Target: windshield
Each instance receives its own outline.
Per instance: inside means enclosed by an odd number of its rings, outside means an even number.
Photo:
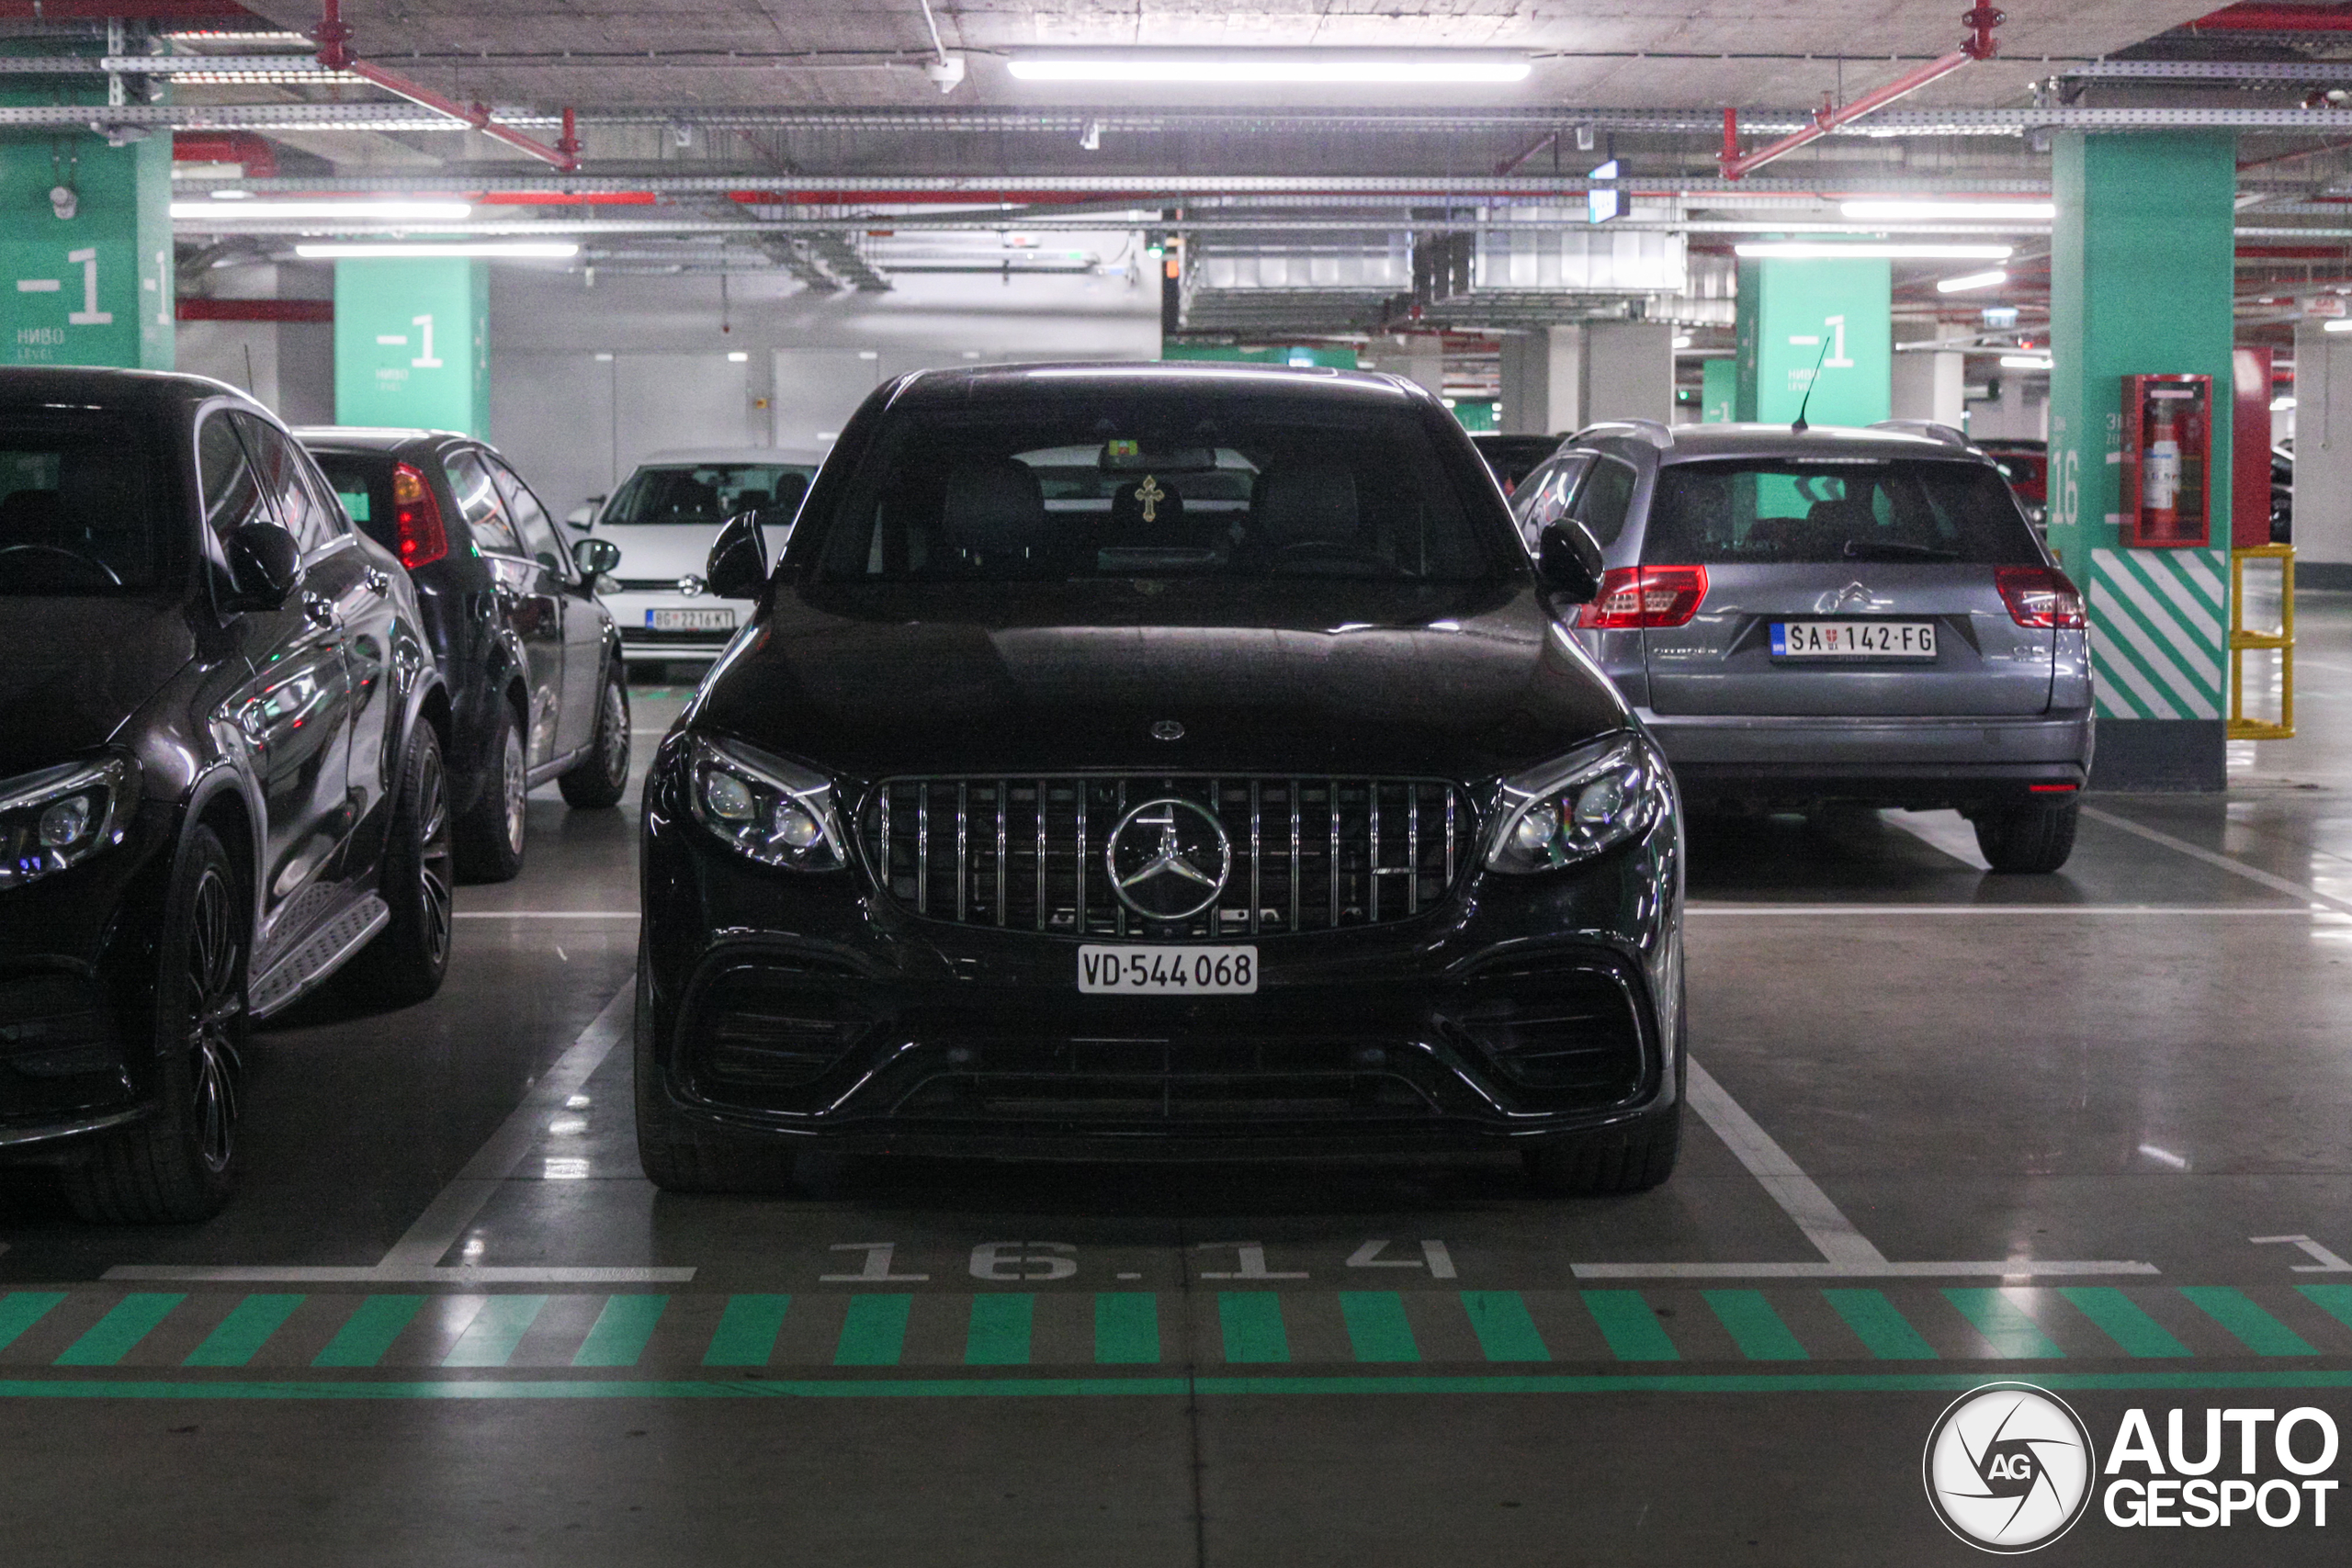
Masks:
[[[152,482],[148,443],[141,427],[119,416],[95,411],[0,408],[0,595],[112,594],[152,591],[160,581],[171,540],[149,504]]]
[[[778,526],[790,522],[815,470],[814,465],[743,463],[702,463],[641,467],[614,497],[597,521],[605,525],[684,525],[714,526],[746,511],[763,513],[763,522]]]
[[[2042,558],[2006,482],[1996,469],[1977,463],[1939,460],[1762,460],[1704,461],[1667,466],[1659,473],[1642,555],[1649,562],[1703,564],[1826,563],[1853,560],[2040,564]]]
[[[828,581],[942,581],[1323,578],[1401,581],[1462,581],[1492,577],[1501,569],[1473,529],[1429,433],[1406,411],[1226,397],[1187,389],[1001,404],[980,411],[915,411],[888,427],[848,483],[822,545],[821,575]]]

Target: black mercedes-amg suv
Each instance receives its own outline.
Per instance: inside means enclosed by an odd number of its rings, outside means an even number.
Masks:
[[[789,1152],[808,1146],[1112,1158],[1519,1147],[1545,1189],[1623,1191],[1664,1180],[1678,1146],[1683,1055],[1680,827],[1670,773],[1638,722],[1561,623],[1598,589],[1600,550],[1573,523],[1553,529],[1532,562],[1485,464],[1436,399],[1396,377],[1217,367],[1046,367],[917,374],[878,389],[842,432],[772,574],[754,519],[729,525],[709,560],[713,591],[760,604],[662,746],[645,794],[636,1071],[639,1153],[652,1179],[672,1190],[746,1190],[786,1180]]]

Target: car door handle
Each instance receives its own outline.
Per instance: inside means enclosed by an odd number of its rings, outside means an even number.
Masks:
[[[301,607],[306,617],[316,626],[322,629],[332,629],[340,622],[336,607],[331,600],[315,593],[305,593],[301,598]]]

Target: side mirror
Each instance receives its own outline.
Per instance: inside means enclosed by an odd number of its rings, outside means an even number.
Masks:
[[[618,547],[607,539],[592,537],[576,541],[571,547],[572,557],[582,574],[591,580],[616,570],[622,560],[622,553]]]
[[[770,569],[759,513],[745,512],[729,520],[718,532],[708,557],[705,577],[710,592],[718,597],[734,599],[757,599],[764,590]]]
[[[291,533],[275,523],[258,522],[240,525],[224,540],[232,591],[222,598],[222,608],[233,611],[273,610],[284,604],[298,582],[300,551]]]
[[[1590,603],[1599,597],[1605,565],[1603,552],[1589,530],[1574,519],[1563,517],[1544,526],[1538,539],[1537,575],[1544,587],[1576,604]]]

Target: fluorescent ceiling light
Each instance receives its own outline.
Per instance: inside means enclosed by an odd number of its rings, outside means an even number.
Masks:
[[[1742,257],[1773,259],[1914,259],[2006,261],[2013,253],[2013,246],[1996,244],[1956,244],[1920,243],[1826,243],[1768,242],[1735,245],[1736,254]]]
[[[2053,361],[2050,356],[2029,355],[2003,355],[1997,363],[2004,368],[2025,370],[2051,370],[2053,367]]]
[[[2331,333],[2352,332],[2352,317],[2342,317],[2325,320],[2323,324],[2323,330]]]
[[[1411,52],[1314,50],[1106,49],[1023,51],[1011,60],[1008,70],[1018,80],[1046,82],[1197,83],[1221,85],[1298,84],[1493,84],[1522,81],[1531,70],[1526,57],[1513,53],[1436,51]]]
[[[2046,201],[1948,201],[1866,199],[1845,201],[1841,206],[1842,215],[1848,219],[1893,221],[2009,220],[2041,222],[2054,220],[2055,204]]]
[[[473,211],[469,203],[443,200],[328,200],[262,201],[243,199],[248,193],[219,193],[232,204],[220,206],[220,200],[175,200],[169,205],[173,219],[254,220],[402,220],[423,221],[457,221],[467,218]]]
[[[2004,269],[1993,269],[1939,280],[1935,286],[1939,293],[1950,293],[2000,287],[2007,282],[2008,275]]]
[[[1671,345],[1674,350],[1680,350],[1687,349],[1692,346],[1693,340],[1690,335],[1677,335],[1672,339]]]
[[[2297,399],[2290,395],[2275,398],[2270,405],[2270,412],[2281,412],[2292,410],[2297,407]]]
[[[531,241],[486,241],[479,242],[391,243],[341,242],[305,243],[295,245],[296,255],[307,259],[449,258],[520,258],[565,259],[577,255],[580,246],[574,242]]]

